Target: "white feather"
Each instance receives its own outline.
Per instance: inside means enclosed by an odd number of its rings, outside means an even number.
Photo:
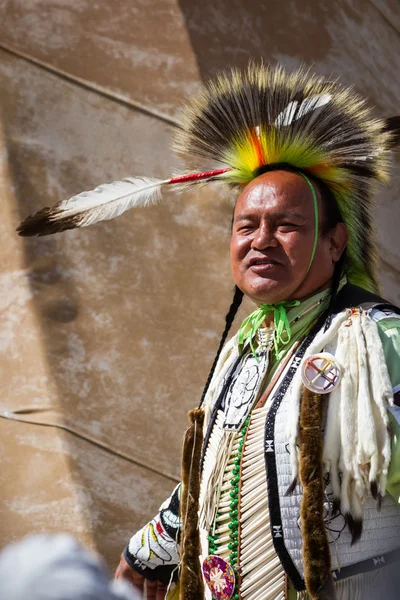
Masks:
[[[288,126],[295,120],[299,119],[308,113],[329,103],[332,97],[330,94],[321,94],[312,96],[303,100],[300,105],[297,101],[290,102],[286,108],[278,116],[275,121],[275,126]]]
[[[74,218],[76,227],[87,226],[103,220],[108,220],[118,217],[127,210],[137,207],[143,207],[159,203],[162,198],[161,187],[170,181],[141,177],[136,178],[127,178],[123,180],[101,185],[93,190],[81,193],[67,200],[61,202],[54,208],[54,212],[51,217],[51,221],[57,221]]]

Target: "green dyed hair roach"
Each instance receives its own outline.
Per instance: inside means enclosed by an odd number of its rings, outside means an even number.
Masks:
[[[349,239],[344,268],[350,282],[371,291],[378,291],[376,271],[376,246],[373,220],[375,189],[377,182],[387,182],[391,146],[395,136],[388,125],[390,121],[375,118],[364,100],[352,90],[301,69],[291,74],[287,73],[281,68],[253,64],[244,72],[232,70],[209,82],[201,92],[187,103],[182,119],[182,127],[177,133],[175,147],[192,169],[200,159],[206,159],[213,168],[229,168],[217,178],[234,185],[247,184],[261,172],[285,165],[322,181],[332,192],[349,232]]]

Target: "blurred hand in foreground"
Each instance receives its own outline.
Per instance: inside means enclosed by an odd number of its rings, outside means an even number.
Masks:
[[[162,583],[156,581],[152,582],[146,579],[140,574],[130,567],[122,553],[120,560],[120,562],[116,570],[115,575],[115,580],[123,580],[129,583],[137,594],[147,600],[165,600],[167,589]]]

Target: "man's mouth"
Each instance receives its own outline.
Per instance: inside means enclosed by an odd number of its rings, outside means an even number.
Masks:
[[[263,260],[258,260],[251,263],[251,266],[255,265],[266,264],[278,264],[277,261],[265,259]]]
[[[254,258],[250,259],[249,264],[250,267],[259,266],[275,266],[279,264],[276,260],[266,257],[256,257],[258,258]]]
[[[264,275],[280,266],[282,264],[277,261],[271,258],[265,257],[255,257],[249,260],[249,268],[255,273],[259,275]]]

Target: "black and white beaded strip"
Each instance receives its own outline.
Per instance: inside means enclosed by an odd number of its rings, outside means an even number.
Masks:
[[[351,565],[337,569],[332,571],[332,574],[334,581],[339,581],[358,574],[370,572],[379,569],[388,565],[400,562],[400,548],[372,557]]]
[[[265,458],[267,481],[271,532],[275,549],[281,561],[282,565],[296,590],[301,591],[305,589],[305,585],[304,581],[293,562],[285,544],[280,508],[279,494],[275,448],[275,423],[276,415],[284,397],[287,392],[295,374],[306,351],[325,321],[325,315],[314,326],[303,342],[299,349],[293,358],[287,371],[273,398],[271,406],[267,416],[265,427],[265,436],[264,440],[265,444]]]

